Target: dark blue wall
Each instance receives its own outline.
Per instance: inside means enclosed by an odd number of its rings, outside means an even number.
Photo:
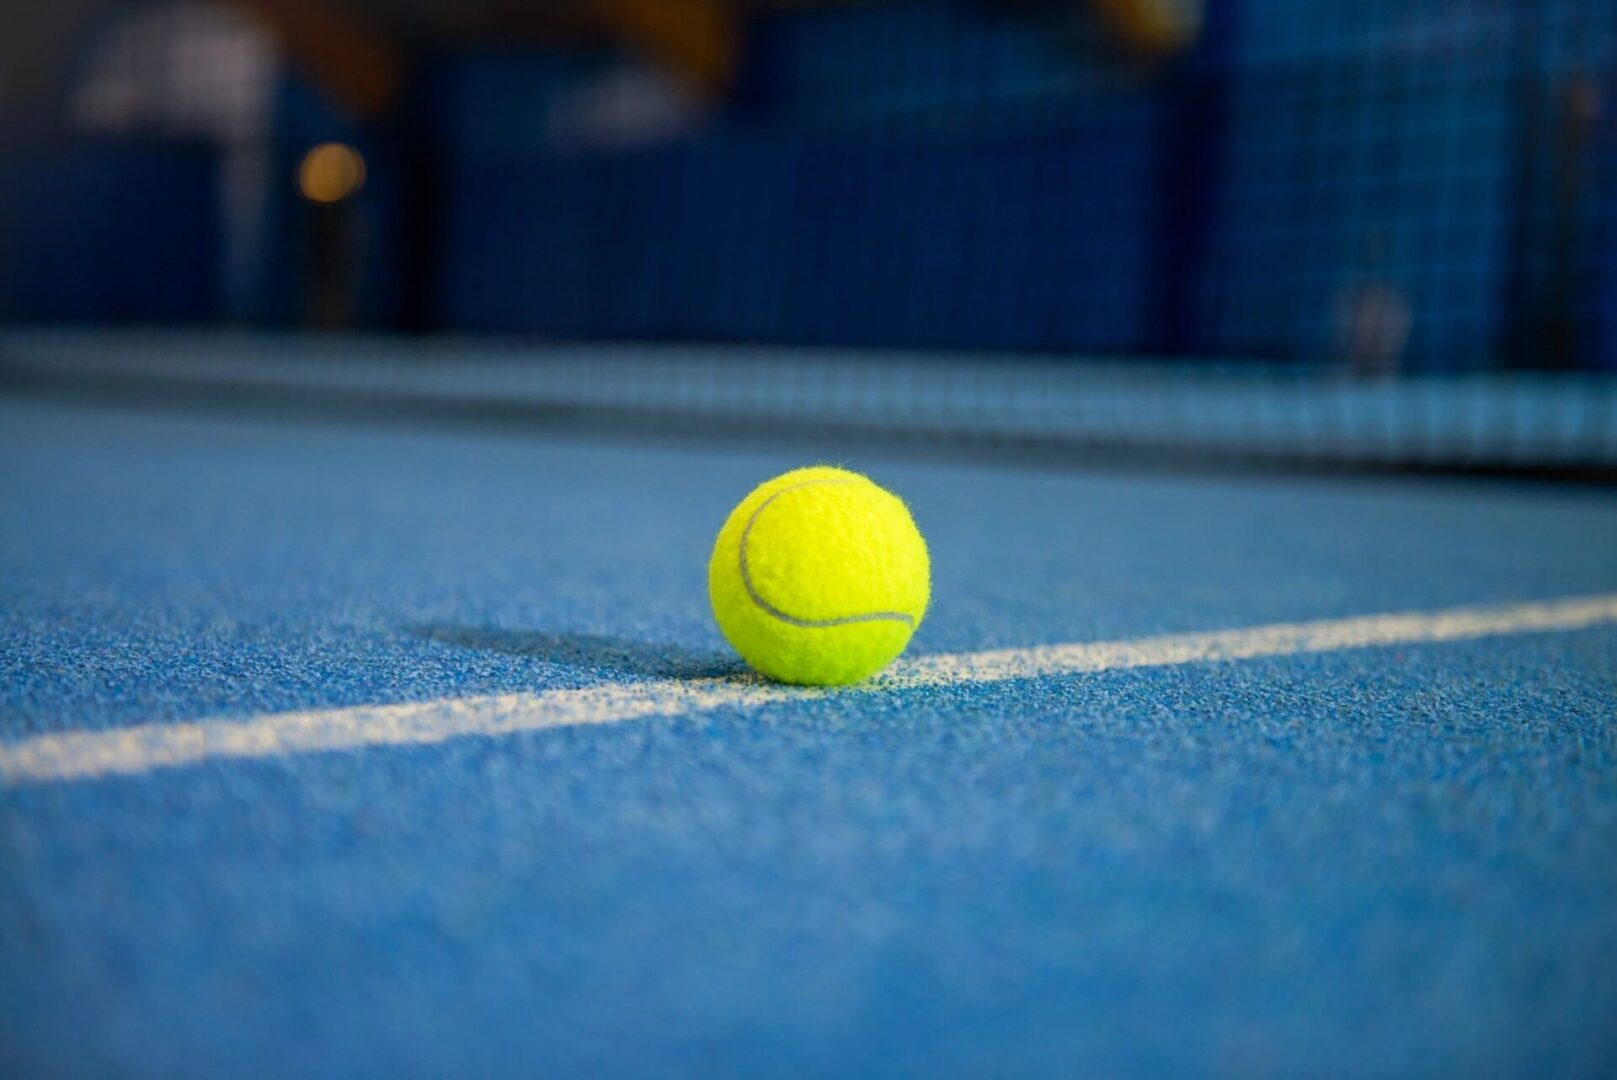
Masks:
[[[611,61],[501,55],[465,57],[448,66],[441,120],[449,153],[443,289],[445,318],[456,329],[538,331],[598,337],[700,338],[933,347],[1120,350],[1138,348],[1146,338],[1159,174],[1161,82],[1145,74],[1085,68],[1028,27],[963,4],[909,3],[783,15],[755,24],[740,100],[700,131],[659,147],[633,151],[572,151],[548,143],[550,109]]]
[[[1511,0],[1416,6],[1400,0],[1214,0],[1202,42],[1193,53],[1156,66],[1129,66],[1103,46],[1051,37],[1040,22],[988,14],[983,4],[915,2],[778,14],[755,24],[740,94],[699,133],[641,152],[563,150],[549,141],[551,108],[610,65],[610,57],[464,56],[450,61],[439,118],[447,141],[444,313],[452,327],[616,337],[694,337],[963,348],[1002,347],[1312,358],[1333,354],[1354,297],[1371,287],[1401,298],[1410,316],[1408,358],[1429,367],[1499,362],[1533,322],[1552,256],[1522,249],[1526,235],[1542,248],[1545,213],[1521,181],[1532,116],[1523,84],[1553,89],[1570,73],[1612,57],[1615,17],[1578,0],[1543,7]],[[1597,231],[1617,195],[1601,189],[1583,212]],[[1579,309],[1591,328],[1603,295],[1588,285]],[[1584,253],[1579,279],[1600,279],[1604,261]]]
[[[12,323],[63,321],[101,323],[206,321],[220,314],[219,162],[215,149],[205,142],[152,139],[79,139],[70,143],[36,139],[0,144],[0,318]]]

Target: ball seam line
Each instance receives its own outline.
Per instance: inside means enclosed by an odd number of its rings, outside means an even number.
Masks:
[[[849,484],[857,481],[837,478],[824,478],[800,481],[773,493],[751,513],[742,532],[739,545],[739,571],[744,588],[752,602],[764,613],[791,626],[810,629],[829,628],[866,622],[895,621],[903,623],[913,629],[915,625],[914,617],[904,612],[875,612],[817,620],[805,619],[790,615],[776,607],[763,598],[756,588],[751,577],[747,557],[747,546],[752,528],[765,509],[780,496],[803,487],[819,484]]]

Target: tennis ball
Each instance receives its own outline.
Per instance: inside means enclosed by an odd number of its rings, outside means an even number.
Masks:
[[[903,501],[859,474],[832,467],[811,467],[788,472],[756,487],[731,513],[718,536],[709,566],[709,596],[718,625],[738,653],[760,673],[780,681],[811,685],[839,685],[858,681],[884,668],[903,651],[927,609],[930,590],[929,558],[925,543]]]

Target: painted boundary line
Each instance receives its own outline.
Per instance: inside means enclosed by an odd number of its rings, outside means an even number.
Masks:
[[[746,677],[665,680],[377,706],[365,706],[169,724],[144,724],[113,730],[44,734],[0,745],[0,779],[9,784],[60,782],[137,774],[231,758],[263,758],[377,746],[429,745],[465,736],[494,737],[553,728],[616,723],[844,694],[873,694],[967,684],[1336,651],[1378,646],[1447,642],[1503,635],[1575,630],[1617,622],[1617,593],[1551,601],[1369,616],[1137,639],[929,656],[900,662],[886,675],[855,688],[833,691],[786,687]]]

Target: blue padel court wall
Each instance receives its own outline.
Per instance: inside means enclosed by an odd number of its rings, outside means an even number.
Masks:
[[[688,137],[636,151],[556,150],[548,141],[550,106],[611,61],[509,56],[467,57],[445,68],[442,118],[450,149],[445,307],[451,322],[465,329],[524,329],[593,336],[744,338],[808,343],[1122,350],[1137,348],[1146,334],[1159,164],[1160,88],[1148,76],[1084,72],[1029,28],[958,5],[905,4],[778,16],[760,21],[749,40],[749,65],[733,108]]]
[[[220,259],[218,157],[211,145],[201,141],[151,138],[15,143],[0,140],[0,321],[84,321],[102,323],[207,321],[219,316]]]
[[[148,136],[116,140],[59,132],[5,140],[0,163],[0,317],[10,322],[244,322],[302,326],[310,318],[316,223],[292,182],[302,154],[326,139],[353,143],[369,164],[366,185],[345,211],[350,325],[646,339],[1308,359],[1339,357],[1365,315],[1393,324],[1403,362],[1436,369],[1533,362],[1541,350],[1582,366],[1617,366],[1617,83],[1617,6],[1591,0],[1414,5],[1396,0],[1230,0],[1211,4],[1195,47],[1151,62],[1127,59],[1090,16],[1033,0],[1011,9],[944,0],[762,12],[746,23],[735,85],[650,138],[590,138],[590,125],[624,104],[622,77],[656,79],[647,64],[611,47],[423,48],[398,114],[381,123],[348,117],[289,68],[273,104],[260,217],[245,231],[223,222],[221,146]]]

